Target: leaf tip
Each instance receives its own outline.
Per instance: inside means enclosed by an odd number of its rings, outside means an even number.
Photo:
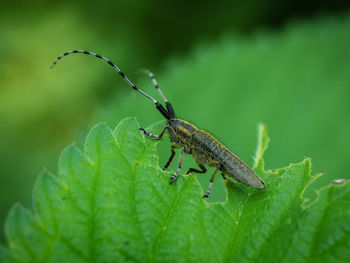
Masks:
[[[64,149],[61,153],[58,159],[58,174],[61,174],[62,170],[66,163],[69,156],[73,155],[76,150],[77,152],[77,147],[75,143],[72,143],[70,144],[64,148]],[[45,167],[44,170],[43,169],[42,173],[45,173]]]
[[[5,232],[6,238],[9,244],[10,244],[12,240],[16,237],[18,230],[23,223],[23,222],[27,222],[30,217],[31,219],[31,215],[30,212],[21,205],[18,203],[14,203],[10,209],[10,210],[7,215],[5,221]]]
[[[121,120],[116,126],[113,132],[114,136],[117,137],[118,132],[126,128],[128,129],[129,128],[134,127],[138,129],[140,126],[138,122],[136,117],[132,116],[130,116]]]
[[[102,122],[93,126],[88,133],[85,140],[84,149],[88,148],[89,144],[92,141],[94,141],[101,136],[102,136],[107,133],[112,133],[112,131],[106,122]]]
[[[255,161],[254,170],[263,172],[264,170],[264,161],[263,157],[264,153],[268,147],[268,145],[270,141],[270,139],[268,135],[268,129],[266,125],[262,123],[259,123],[258,128],[258,143],[255,158],[254,157]]]

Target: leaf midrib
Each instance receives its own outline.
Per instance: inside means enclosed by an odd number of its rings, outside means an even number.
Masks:
[[[250,189],[244,202],[242,206],[242,209],[241,214],[239,210],[237,210],[238,212],[236,223],[234,228],[231,233],[229,241],[225,251],[225,256],[224,254],[223,262],[228,262],[228,260],[230,253],[232,249],[233,243],[236,236],[236,232],[240,223],[241,216],[242,216],[247,203],[251,195],[251,193]]]
[[[168,227],[171,220],[172,216],[179,201],[181,197],[183,192],[187,189],[190,179],[186,180],[181,190],[177,195],[165,220],[163,226],[162,224],[160,230],[153,244],[151,252],[149,255],[148,263],[149,262],[154,262],[154,259],[155,251],[162,236],[166,231]]]

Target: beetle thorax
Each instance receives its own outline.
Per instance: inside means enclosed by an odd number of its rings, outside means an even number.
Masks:
[[[193,125],[183,120],[179,119],[170,119],[169,121],[169,125],[173,130],[175,134],[170,134],[170,136],[173,141],[178,143],[181,142],[181,144],[186,144],[190,141],[192,137],[192,133],[198,129]],[[172,138],[175,137],[176,135],[176,138]]]

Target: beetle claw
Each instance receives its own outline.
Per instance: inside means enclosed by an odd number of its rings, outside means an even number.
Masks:
[[[171,176],[169,185],[170,184],[173,184],[175,181],[177,177],[178,176],[175,175]]]

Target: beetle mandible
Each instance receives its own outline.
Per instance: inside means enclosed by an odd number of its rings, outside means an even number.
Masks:
[[[166,130],[169,134],[169,138],[173,143],[171,147],[171,155],[163,170],[167,170],[174,158],[176,148],[181,149],[179,159],[178,168],[170,179],[170,184],[174,183],[180,172],[182,167],[183,153],[192,154],[200,169],[191,168],[184,174],[195,173],[205,173],[207,170],[204,165],[211,167],[216,167],[210,179],[210,183],[207,191],[203,198],[208,198],[212,190],[213,183],[218,170],[221,171],[221,175],[225,180],[227,175],[242,183],[257,188],[264,188],[265,183],[250,167],[214,137],[206,131],[199,129],[190,123],[176,117],[174,110],[171,104],[166,98],[159,87],[153,73],[147,70],[143,70],[151,79],[157,91],[162,99],[165,103],[165,107],[152,97],[143,91],[136,87],[116,65],[108,59],[95,53],[81,50],[72,50],[61,55],[52,63],[52,69],[60,59],[70,54],[77,53],[85,54],[94,56],[105,61],[116,70],[127,83],[132,88],[145,97],[153,102],[160,113],[164,116],[168,123],[161,131],[158,135],[151,134],[141,127],[140,129],[145,136],[157,140],[161,140]]]

